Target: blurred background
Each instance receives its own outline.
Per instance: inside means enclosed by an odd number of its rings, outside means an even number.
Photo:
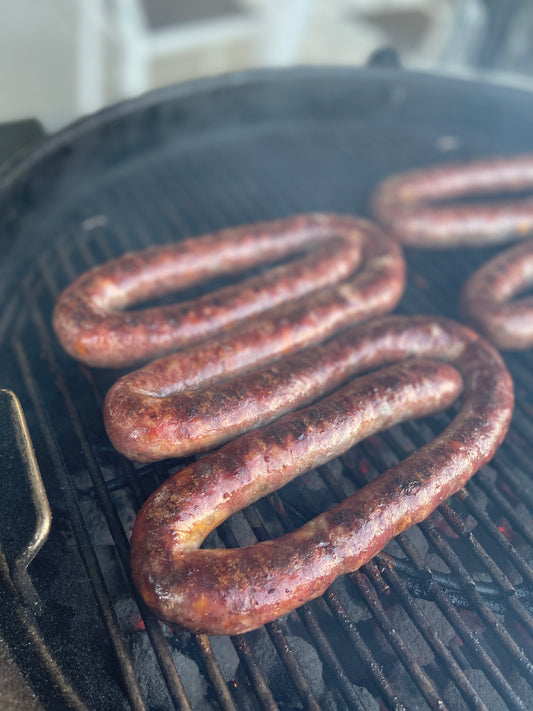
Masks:
[[[312,64],[364,65],[372,57],[379,62],[391,57],[380,49],[395,48],[404,66],[432,71],[472,73],[533,87],[533,0],[16,0],[0,0],[0,123],[23,118],[37,118],[48,131],[54,131],[78,117],[145,91],[184,80],[250,68]]]

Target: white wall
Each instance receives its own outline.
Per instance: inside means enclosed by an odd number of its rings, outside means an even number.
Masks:
[[[21,118],[39,118],[46,124],[46,128],[53,129],[71,120],[76,114],[75,104],[76,64],[75,60],[77,4],[75,0],[0,0],[0,122]]]
[[[94,111],[105,105],[157,86],[199,76],[255,66],[295,64],[363,64],[374,49],[391,44],[399,47],[403,59],[430,62],[438,58],[451,24],[453,0],[239,0],[247,12],[223,19],[166,28],[152,33],[146,25],[142,7],[151,0],[0,0],[0,122],[21,118],[38,118],[48,131],[54,131],[77,117]],[[391,11],[394,17],[404,14],[410,24],[409,13],[424,12],[428,28],[414,45],[411,38],[401,44],[401,37],[390,36],[371,15]]]

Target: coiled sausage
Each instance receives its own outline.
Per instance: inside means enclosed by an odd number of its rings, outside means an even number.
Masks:
[[[407,245],[429,248],[439,248],[453,246],[485,246],[491,244],[502,243],[533,232],[533,202],[531,198],[470,204],[439,205],[435,203],[473,196],[506,192],[517,192],[533,188],[533,155],[482,160],[467,163],[438,166],[398,174],[383,181],[376,189],[372,198],[372,211],[380,223],[388,227],[400,242]]]
[[[463,288],[461,296],[462,310],[466,317],[478,330],[484,334],[500,349],[525,349],[533,347],[533,297],[513,298],[516,294],[533,286],[533,242],[525,242],[507,250],[487,262],[468,279]]]
[[[251,400],[243,398],[234,405],[239,386],[236,380],[232,403],[215,388],[208,389],[214,383],[246,372],[323,339],[353,323],[389,311],[401,297],[405,280],[405,266],[401,249],[371,224],[358,218],[316,215],[297,219],[302,234],[321,229],[320,235],[344,234],[359,248],[364,248],[364,269],[349,280],[320,290],[312,295],[268,311],[262,316],[242,321],[225,332],[150,363],[143,368],[119,379],[107,394],[104,410],[105,427],[115,448],[129,458],[139,461],[151,461],[203,451],[251,427],[266,421],[258,399],[263,396],[257,391]],[[267,233],[269,228],[263,224],[262,231]],[[294,397],[302,388],[297,385]]]
[[[404,285],[404,264],[400,249],[375,226],[355,217],[326,214],[308,214],[276,221],[233,228],[166,246],[153,247],[123,256],[89,270],[64,290],[55,306],[53,323],[58,338],[70,355],[92,366],[119,367],[139,363],[239,327],[243,322],[251,324],[248,340],[241,352],[255,349],[250,358],[261,357],[262,351],[277,348],[279,352],[321,339],[344,324],[391,310],[400,298]],[[136,303],[202,282],[219,275],[229,275],[295,254],[301,257],[290,263],[276,266],[268,272],[186,302],[131,311],[123,310]],[[275,317],[268,316],[270,310],[277,312]],[[363,269],[355,273],[360,262]]]
[[[533,198],[451,205],[437,205],[433,203],[477,195],[533,189],[533,155],[471,162],[467,164],[435,167],[396,175],[384,181],[376,190],[373,199],[373,213],[403,244],[429,248],[460,246],[482,246],[530,237],[533,232]],[[523,349],[533,347],[533,304],[529,298],[510,302],[514,295],[533,284],[532,268],[533,248],[528,242],[505,252],[492,260],[471,276],[462,290],[461,301],[465,317],[500,349]]]
[[[394,536],[425,517],[459,488],[492,457],[508,429],[513,403],[513,384],[499,354],[473,331],[452,322],[437,318],[388,316],[355,327],[343,334],[344,364],[357,362],[363,370],[406,358],[412,360],[366,375],[322,400],[239,437],[172,475],[146,502],[136,520],[132,535],[132,568],[134,580],[147,604],[167,623],[211,634],[233,634],[249,630],[284,614],[324,592],[328,585],[340,574],[357,569],[379,551]],[[198,549],[209,532],[229,516],[298,475],[335,457],[364,437],[400,421],[446,407],[461,392],[461,378],[465,387],[460,410],[445,432],[338,505],[293,532],[274,540],[239,549]],[[282,378],[271,386],[282,394],[285,386]]]

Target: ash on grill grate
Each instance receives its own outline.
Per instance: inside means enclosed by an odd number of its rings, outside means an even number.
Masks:
[[[149,708],[169,708],[168,690],[165,682],[160,673],[159,666],[149,639],[146,634],[137,634],[131,642],[131,650],[134,667],[138,672],[138,677],[147,701]],[[200,670],[197,663],[187,655],[179,652],[170,641],[171,656],[185,687],[185,691],[190,704],[193,709],[206,709],[213,708],[208,701],[207,695],[208,691],[206,679]]]

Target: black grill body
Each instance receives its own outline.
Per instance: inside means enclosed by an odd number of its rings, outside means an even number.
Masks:
[[[525,709],[533,707],[533,490],[531,476],[533,353],[504,354],[516,384],[517,405],[511,431],[495,460],[424,523],[399,537],[373,563],[337,582],[325,596],[277,622],[241,637],[210,639],[164,628],[143,607],[130,583],[128,539],[135,513],[148,495],[180,462],[137,467],[121,458],[109,445],[101,418],[102,399],[119,372],[89,370],[67,357],[51,332],[51,312],[59,291],[86,268],[124,252],[244,223],[319,210],[366,214],[371,189],[384,177],[411,167],[533,150],[533,95],[516,89],[460,79],[375,69],[359,70],[317,68],[236,75],[174,87],[110,109],[50,138],[0,178],[0,355],[3,366],[1,386],[14,390],[21,402],[52,511],[51,534],[29,567],[30,585],[14,583],[17,556],[36,526],[30,481],[7,476],[2,484],[1,524],[3,601],[0,612],[0,632],[42,708],[265,709],[426,709]],[[333,464],[310,473],[228,521],[212,537],[210,544],[232,546],[276,536],[317,514],[433,436],[454,416],[452,412],[397,428],[358,446]],[[409,284],[398,311],[458,317],[458,289],[470,273],[497,249],[438,251],[408,250]]]

